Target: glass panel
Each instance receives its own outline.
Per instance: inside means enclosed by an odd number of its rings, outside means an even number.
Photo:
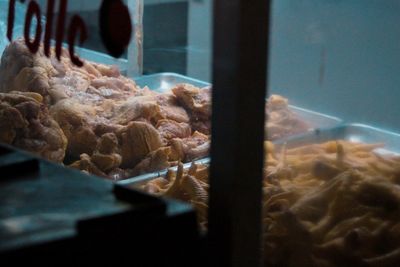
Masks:
[[[176,198],[190,203],[197,209],[200,228],[207,230],[209,148],[211,139],[211,49],[212,1],[176,0],[112,1],[117,6],[109,6],[110,17],[101,20],[101,5],[108,1],[55,1],[52,20],[47,11],[50,0],[20,2],[0,0],[0,50],[3,54],[0,69],[0,142],[12,145],[64,165],[140,188],[157,195]],[[398,222],[400,153],[400,125],[397,121],[400,111],[397,105],[397,91],[400,81],[396,72],[400,61],[399,31],[400,5],[399,1],[353,0],[346,1],[314,0],[280,0],[273,3],[268,96],[266,104],[263,218],[265,264],[272,266],[392,266],[399,261],[399,226]],[[133,24],[131,36],[144,39],[129,39],[123,30]],[[61,3],[66,3],[66,17],[60,16]],[[106,38],[101,38],[101,21],[105,22]],[[28,38],[24,40],[26,22],[30,23]],[[88,37],[79,44],[85,28]],[[121,14],[127,14],[128,7],[131,14],[126,21]],[[50,55],[46,56],[46,46],[51,46]],[[144,11],[143,21],[139,15],[141,6]],[[122,44],[128,45],[127,38],[131,47],[117,47]]]
[[[209,78],[210,68],[210,49],[211,7],[211,2],[165,0],[91,1],[61,1],[41,0],[23,4],[18,1],[1,1],[2,8],[1,27],[3,54],[0,71],[3,112],[0,120],[4,129],[0,141],[26,150],[48,159],[83,171],[90,174],[117,180],[129,178],[161,170],[208,156],[210,143],[211,92],[206,81],[184,76],[189,73],[198,78]],[[31,22],[30,38],[24,39],[25,21]],[[7,38],[7,26],[13,26],[12,43]],[[143,73],[154,75],[142,76],[139,64],[143,60]],[[14,21],[8,25],[7,19],[14,15]],[[42,21],[37,28],[37,16]],[[129,25],[132,25],[129,41]],[[17,118],[14,122],[10,114]],[[208,15],[200,20],[204,13]]]
[[[211,80],[211,43],[212,1],[149,1],[147,6],[145,0],[144,17],[144,73],[150,75],[137,78],[136,83],[143,87],[147,87],[159,93],[158,97],[171,99],[172,106],[168,107],[168,118],[159,120],[155,125],[167,147],[170,149],[168,170],[154,173],[148,170],[145,174],[120,182],[159,196],[163,196],[178,199],[192,204],[198,212],[199,227],[205,231],[208,225],[208,191],[209,153],[211,137],[211,90],[209,81]]]
[[[400,5],[398,1],[318,1],[314,0],[298,1],[274,1],[273,10],[272,46],[270,56],[269,90],[271,107],[275,104],[277,110],[270,113],[267,130],[269,139],[274,142],[265,142],[266,153],[264,218],[265,226],[265,263],[269,266],[355,266],[370,265],[389,266],[398,260],[399,237],[397,208],[399,204],[398,177],[400,162],[398,153],[400,130],[396,117],[400,109],[396,105],[397,88],[400,84],[396,71],[400,65],[399,48],[400,33],[396,25],[400,17]],[[285,124],[276,128],[274,120]],[[275,134],[279,130],[288,134]]]

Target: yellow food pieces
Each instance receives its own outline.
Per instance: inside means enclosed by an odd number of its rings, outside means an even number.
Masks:
[[[382,148],[383,144],[366,144],[335,140],[319,144],[313,144],[295,147],[284,144],[279,146],[267,141],[264,146],[266,154],[265,160],[263,190],[264,253],[267,266],[395,266],[400,260],[400,157],[393,154],[378,154],[376,148]],[[199,222],[203,229],[207,227],[208,166],[193,164],[189,170],[184,170],[181,164],[177,172],[169,171],[165,178],[158,178],[146,184],[144,189],[157,195],[173,197],[192,203],[199,215]]]

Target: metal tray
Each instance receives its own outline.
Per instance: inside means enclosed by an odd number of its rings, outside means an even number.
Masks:
[[[159,73],[140,77],[135,79],[135,82],[141,87],[148,86],[150,89],[160,93],[168,91],[176,85],[182,83],[189,83],[201,88],[209,86],[212,84],[175,73]],[[290,105],[290,109],[294,111],[300,118],[309,123],[311,129],[318,129],[331,128],[341,124],[341,120],[335,117]],[[146,174],[126,179],[118,182],[120,184],[140,183],[140,181],[147,181],[166,174],[167,170],[163,170],[163,171]],[[209,162],[209,158],[204,158],[205,162]],[[195,162],[198,163],[203,163],[201,159]],[[311,131],[306,133],[314,133],[315,130],[309,130]],[[187,163],[186,165],[190,167],[191,163]],[[285,138],[281,140],[288,140]]]
[[[384,130],[363,124],[347,124],[328,129],[318,129],[304,134],[286,138],[286,140],[279,140],[273,143],[279,145],[286,143],[289,147],[293,147],[315,143],[321,143],[332,140],[344,140],[352,142],[373,143],[381,143],[386,146],[383,148],[376,149],[376,152],[383,154],[387,154],[387,153],[400,155],[400,134]]]
[[[165,92],[169,90],[179,83],[189,83],[201,88],[204,87],[211,86],[210,83],[195,79],[182,75],[174,73],[157,73],[159,74],[154,74],[140,77],[135,79],[137,84],[142,87],[148,86],[152,90],[159,92]],[[317,129],[318,128],[330,128],[338,125],[343,122],[338,118],[324,114],[305,109],[295,106],[289,105],[290,109],[294,111],[299,117],[310,124],[311,128]]]
[[[400,134],[380,129],[370,126],[362,124],[348,124],[328,129],[316,130],[303,134],[272,142],[278,146],[285,144],[286,143],[288,147],[295,147],[310,144],[322,143],[333,140],[344,140],[352,142],[373,143],[383,143],[386,147],[377,149],[374,151],[381,154],[391,154],[400,155]],[[140,185],[143,183],[158,177],[165,175],[167,171],[156,172],[120,181],[118,183],[127,185],[131,184]],[[201,160],[195,161],[196,163],[203,164],[210,164],[210,158],[206,158]],[[188,163],[183,166],[188,169],[192,163]],[[173,170],[177,170],[174,166]]]
[[[200,88],[210,86],[211,84],[206,82],[175,73],[170,73],[164,72],[166,73],[160,73],[142,76],[141,77],[135,78],[135,82],[141,87],[147,86],[151,89],[160,93],[168,91],[176,85],[182,83],[189,83],[195,86]]]

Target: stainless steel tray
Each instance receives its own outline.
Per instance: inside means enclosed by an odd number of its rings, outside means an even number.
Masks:
[[[159,74],[154,74],[140,77],[135,79],[137,84],[142,87],[147,86],[151,89],[158,92],[164,92],[169,90],[179,83],[189,83],[194,85],[198,87],[206,87],[212,84],[199,80],[195,79],[182,75],[174,73],[157,73]],[[295,106],[290,105],[289,107],[302,119],[309,123],[312,128],[330,128],[338,125],[343,122],[338,118],[324,114],[305,109]]]
[[[380,129],[362,124],[346,124],[348,125],[343,125],[329,129],[315,130],[311,132],[295,136],[282,140],[274,141],[273,143],[278,146],[282,145],[286,143],[288,147],[295,147],[310,144],[322,143],[333,140],[344,140],[352,142],[372,143],[382,143],[386,147],[377,149],[374,151],[381,154],[391,154],[400,155],[400,134]],[[139,186],[148,181],[165,175],[167,171],[156,172],[117,182],[121,184]],[[210,158],[206,158],[201,160],[195,161],[196,163],[203,164],[210,164]],[[183,166],[188,169],[192,163],[188,163]],[[173,170],[177,170],[174,166]]]
[[[385,148],[376,149],[376,152],[385,154],[389,153],[394,154],[400,154],[400,134],[384,130],[363,124],[347,124],[328,129],[319,129],[311,132],[296,136],[290,137],[285,140],[279,140],[273,143],[280,145],[287,142],[288,147],[294,147],[314,143],[321,143],[332,140],[344,140],[352,142],[373,143],[381,143],[385,145]]]
[[[201,88],[209,86],[212,84],[175,73],[159,73],[140,77],[135,79],[135,82],[141,87],[148,86],[152,90],[159,92],[166,92],[178,84],[183,83],[189,83]],[[315,129],[331,128],[341,124],[341,120],[335,117],[290,105],[289,107],[303,120],[310,124],[310,128]],[[152,173],[139,176],[120,181],[117,183],[126,184],[137,183],[141,181],[147,181],[166,174],[166,170],[158,172]],[[200,159],[197,163],[203,163]],[[209,162],[209,158],[204,160]],[[288,140],[286,138],[281,140]],[[307,133],[313,133],[313,131]]]
[[[141,87],[147,86],[151,89],[160,93],[168,91],[176,85],[182,83],[189,83],[195,86],[200,88],[210,86],[211,84],[206,82],[175,73],[156,73],[158,74],[147,75],[135,78],[135,82]]]

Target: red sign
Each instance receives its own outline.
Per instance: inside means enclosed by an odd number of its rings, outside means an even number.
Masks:
[[[120,57],[127,47],[130,41],[132,32],[132,25],[131,20],[127,6],[120,0],[103,0],[100,10],[99,18],[100,32],[101,37],[105,46],[111,55],[115,57]],[[32,53],[37,53],[40,47],[42,32],[41,10],[36,1],[30,1],[26,13],[24,29],[24,37],[26,45]],[[74,65],[83,66],[82,60],[75,54],[74,46],[79,33],[79,44],[82,45],[88,37],[87,29],[84,21],[80,16],[74,15],[71,19],[67,31],[67,39],[70,57]],[[66,16],[68,0],[60,0],[57,23],[55,36],[56,44],[55,50],[57,59],[60,60],[64,38],[64,32],[66,21]],[[55,0],[47,0],[47,6],[46,21],[44,39],[44,52],[47,57],[50,57],[50,42],[53,36],[53,17]],[[16,0],[9,0],[8,21],[7,36],[11,43],[13,37],[13,32]],[[32,22],[35,17],[37,22],[34,38],[30,38],[30,30]],[[26,0],[20,0],[22,3]]]

